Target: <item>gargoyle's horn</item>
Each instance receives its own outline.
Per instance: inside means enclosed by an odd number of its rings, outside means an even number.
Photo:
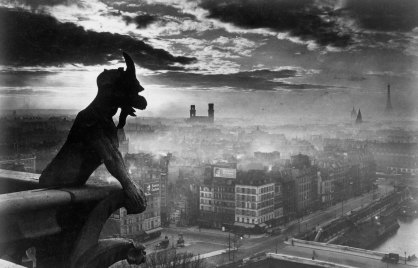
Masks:
[[[126,72],[131,74],[134,75],[135,75],[135,67],[134,63],[132,59],[127,53],[123,52],[123,56],[125,60],[127,67]]]

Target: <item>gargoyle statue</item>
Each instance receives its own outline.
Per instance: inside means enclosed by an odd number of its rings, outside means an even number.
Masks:
[[[56,156],[42,173],[39,180],[42,187],[58,187],[79,186],[83,185],[98,166],[104,163],[109,172],[120,182],[127,197],[125,206],[129,214],[142,213],[146,208],[146,197],[138,185],[130,178],[122,157],[118,149],[119,145],[117,135],[117,129],[124,127],[128,115],[135,116],[135,108],[144,110],[147,105],[146,99],[137,93],[144,90],[136,78],[134,62],[129,55],[123,52],[124,59],[127,67],[125,71],[122,67],[117,69],[105,70],[97,77],[98,94],[87,108],[79,112],[63,146]],[[117,128],[112,119],[119,107],[121,110]]]

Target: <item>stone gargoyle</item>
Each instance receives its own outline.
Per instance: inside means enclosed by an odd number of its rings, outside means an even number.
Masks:
[[[84,185],[92,173],[103,163],[107,169],[121,184],[126,197],[125,207],[129,214],[142,213],[146,208],[146,198],[144,192],[130,177],[121,154],[118,149],[119,145],[117,135],[117,129],[124,127],[128,115],[135,116],[135,108],[143,110],[147,105],[146,99],[138,94],[145,89],[137,81],[134,62],[128,54],[123,53],[127,68],[121,68],[103,71],[97,78],[98,94],[87,108],[79,112],[70,131],[66,141],[56,156],[41,174],[39,181],[42,187],[68,187]],[[112,118],[120,107],[121,109],[118,126],[115,125]]]

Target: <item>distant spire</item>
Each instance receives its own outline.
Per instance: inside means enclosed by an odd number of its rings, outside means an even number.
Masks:
[[[385,111],[387,113],[391,112],[393,110],[391,102],[390,88],[390,84],[388,84],[387,89],[387,99]]]
[[[354,105],[353,108],[351,112],[351,117],[354,118],[355,118],[357,114]]]
[[[359,109],[356,120],[356,122],[355,120],[356,124],[362,123],[363,122],[362,119],[362,115],[360,109]]]

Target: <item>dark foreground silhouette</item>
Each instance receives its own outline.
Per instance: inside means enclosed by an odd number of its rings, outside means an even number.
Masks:
[[[142,190],[130,177],[118,148],[117,129],[124,127],[128,115],[135,116],[135,108],[143,110],[147,105],[145,98],[137,94],[144,90],[136,78],[134,62],[128,54],[123,53],[127,67],[125,71],[121,68],[109,70],[105,70],[97,77],[98,93],[90,105],[78,114],[65,143],[56,156],[41,174],[39,181],[43,187],[57,187],[80,186],[86,183],[89,177],[98,166],[104,163],[109,172],[121,183],[126,196],[126,202],[125,206],[129,214],[142,213],[146,208],[146,199]],[[119,107],[121,110],[117,128],[112,119]]]

